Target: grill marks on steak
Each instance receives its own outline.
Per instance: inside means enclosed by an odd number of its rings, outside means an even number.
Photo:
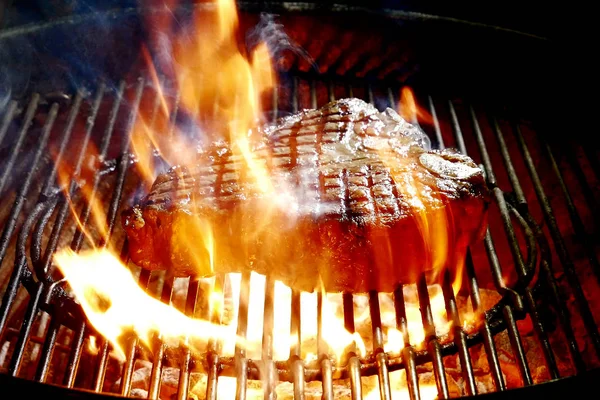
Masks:
[[[210,274],[215,269],[221,272],[240,271],[246,268],[271,275],[287,284],[303,290],[314,290],[321,278],[326,290],[359,292],[369,290],[391,291],[397,282],[413,282],[419,272],[429,270],[442,261],[451,267],[461,262],[468,244],[481,235],[485,222],[488,195],[481,170],[467,157],[448,150],[430,151],[427,136],[389,109],[382,113],[359,99],[345,99],[330,103],[318,110],[307,110],[281,120],[277,124],[252,133],[254,161],[264,165],[274,190],[266,194],[260,190],[256,178],[245,167],[245,160],[226,143],[217,143],[199,154],[197,164],[188,168],[176,167],[158,177],[148,195],[141,204],[124,213],[123,222],[129,238],[131,259],[137,264],[147,269],[170,269],[175,275]],[[203,242],[208,224],[212,228],[216,244],[213,267]]]

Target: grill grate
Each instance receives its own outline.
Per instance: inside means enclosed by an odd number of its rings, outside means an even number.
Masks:
[[[202,370],[207,373],[206,398],[216,399],[218,377],[225,374],[237,377],[236,399],[246,399],[249,380],[262,380],[265,398],[276,398],[275,385],[280,379],[293,382],[295,399],[305,399],[307,382],[321,380],[323,399],[334,399],[334,379],[348,379],[352,399],[364,398],[361,376],[377,375],[381,399],[391,399],[390,372],[405,369],[410,398],[420,399],[419,366],[431,362],[439,399],[451,397],[443,358],[458,353],[465,394],[479,393],[469,348],[481,342],[484,346],[490,375],[497,391],[507,389],[495,339],[499,332],[507,332],[523,385],[534,383],[517,320],[530,319],[551,380],[562,376],[549,336],[549,329],[539,306],[540,295],[547,294],[565,338],[573,366],[578,373],[588,369],[578,346],[572,318],[553,270],[553,254],[557,255],[597,356],[600,357],[600,338],[594,317],[558,223],[519,122],[512,117],[511,130],[520,154],[510,150],[507,134],[496,114],[489,114],[490,127],[482,128],[484,119],[473,106],[463,107],[471,124],[465,124],[454,99],[445,103],[446,122],[439,118],[434,98],[428,95],[426,103],[433,118],[431,137],[438,148],[446,147],[442,127],[449,126],[456,146],[462,153],[478,150],[498,211],[516,276],[515,285],[506,286],[507,272],[489,228],[483,243],[490,267],[491,280],[503,300],[489,309],[482,302],[474,258],[470,251],[466,260],[466,288],[474,313],[481,318],[477,332],[468,335],[464,328],[448,272],[442,282],[447,317],[451,325],[452,341],[446,342],[436,335],[426,277],[422,276],[416,287],[425,337],[425,349],[410,341],[403,286],[398,287],[393,294],[397,328],[406,344],[399,355],[385,353],[379,293],[369,292],[368,298],[373,344],[369,356],[361,360],[355,348],[345,355],[346,364],[338,367],[329,357],[323,335],[322,294],[317,294],[318,359],[312,363],[302,360],[301,294],[292,291],[290,331],[292,338],[289,360],[281,361],[273,359],[274,281],[266,277],[261,360],[249,359],[244,348],[236,346],[234,358],[222,356],[218,337],[210,340],[205,356],[198,358],[182,343],[176,358],[158,336],[154,340],[147,397],[155,399],[160,397],[164,367],[174,364],[179,370],[176,399],[188,399],[192,372]],[[79,178],[93,161],[92,196],[96,196],[103,181],[109,180],[112,189],[107,204],[107,224],[110,234],[115,230],[118,211],[126,199],[126,180],[132,175],[128,141],[143,97],[156,95],[143,78],[129,86],[123,81],[114,90],[101,84],[91,96],[78,91],[67,109],[56,103],[48,107],[36,93],[23,111],[15,100],[6,107],[0,127],[0,143],[11,150],[0,175],[0,192],[9,199],[9,183],[17,187],[12,205],[4,221],[0,247],[1,271],[10,271],[0,310],[0,336],[7,362],[0,363],[11,376],[22,376],[29,343],[38,349],[34,374],[25,377],[47,383],[53,368],[64,369],[61,384],[73,389],[80,374],[90,374],[79,368],[88,335],[93,333],[82,312],[63,289],[52,264],[52,256],[67,233],[70,211],[68,200],[57,189],[57,166],[44,157],[53,132],[58,132],[57,160],[73,158],[74,176]],[[396,109],[395,88],[328,81],[284,76],[282,89],[274,90],[272,115],[275,119],[286,108],[293,113],[300,108],[302,91],[308,90],[309,106],[316,107],[319,99],[335,99],[338,86],[345,87],[347,97],[362,93],[369,102],[384,101]],[[586,245],[586,256],[597,274],[598,264],[592,239],[588,236],[550,145],[539,135],[536,136],[560,184],[577,237]],[[143,352],[138,338],[132,338],[126,346],[126,359],[121,368],[119,394],[132,395],[132,379]],[[105,381],[111,359],[109,342],[101,340],[95,360],[95,372],[88,389],[106,392]],[[542,229],[531,214],[529,201],[515,159],[524,164],[547,225]],[[242,274],[237,335],[247,337],[250,274]],[[208,299],[200,281],[191,281],[184,306],[186,315],[194,316]],[[45,118],[31,157],[24,171],[18,161],[28,137],[33,134],[40,115]],[[356,331],[352,294],[343,294],[344,324],[349,333]],[[77,155],[69,154],[78,119],[85,119]],[[171,302],[174,280],[166,279],[160,293],[161,302]],[[69,245],[77,252],[84,244],[84,233],[76,228]],[[491,129],[502,164],[495,162],[486,128]],[[16,329],[9,323],[17,309],[25,307],[20,328]],[[84,204],[78,218],[86,225],[91,215],[91,204]],[[138,284],[149,289],[151,273],[141,269]],[[95,160],[90,160],[86,150],[97,138],[99,150]],[[507,175],[511,191],[501,190],[497,172]],[[74,178],[68,192],[75,199],[78,185]],[[57,353],[64,359],[59,367],[52,363]],[[99,133],[99,117],[106,117],[104,130]],[[475,140],[470,143],[464,132],[470,128]],[[215,285],[222,287],[226,284],[223,276],[218,276]],[[71,332],[69,342],[64,342],[64,326]],[[127,262],[126,242],[120,255]],[[219,316],[201,315],[218,323]],[[544,229],[548,229],[553,245],[547,241]],[[172,121],[179,111],[175,100]],[[591,188],[586,188],[588,198],[593,199]],[[116,158],[110,159],[116,143]],[[24,287],[29,296],[19,295]],[[159,108],[157,95],[153,111]]]

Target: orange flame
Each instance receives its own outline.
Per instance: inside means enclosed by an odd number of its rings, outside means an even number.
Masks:
[[[433,117],[427,110],[419,106],[416,100],[414,92],[410,87],[405,86],[401,88],[400,96],[400,100],[398,104],[398,112],[406,121],[423,123],[428,124],[433,124]]]
[[[194,166],[198,159],[198,141],[204,136],[229,141],[234,156],[243,161],[235,165],[255,180],[257,191],[265,195],[261,209],[265,218],[252,227],[256,232],[269,227],[270,210],[274,207],[291,207],[288,193],[274,193],[264,157],[257,157],[249,132],[255,127],[261,111],[261,95],[276,85],[267,46],[260,43],[249,56],[240,50],[236,38],[239,23],[234,0],[218,0],[216,14],[197,13],[194,17],[195,34],[173,38],[173,65],[179,98],[171,99],[163,86],[146,48],[142,52],[148,65],[157,96],[153,108],[141,108],[131,135],[131,147],[137,158],[136,168],[148,187],[154,182],[157,172],[155,165],[158,156],[171,165]],[[266,277],[253,272],[250,279],[247,335],[243,340],[236,335],[240,296],[241,274],[228,274],[232,315],[230,319],[221,323],[192,318],[146,294],[136,283],[127,266],[109,249],[92,250],[76,254],[69,250],[60,251],[54,258],[91,323],[118,351],[119,356],[124,357],[123,336],[132,331],[148,346],[155,333],[165,340],[173,339],[194,346],[204,346],[209,339],[218,338],[224,355],[233,355],[236,345],[244,347],[249,358],[260,358],[264,316]],[[398,191],[406,197],[413,208],[426,251],[427,264],[438,270],[445,266],[448,247],[448,216],[442,207],[427,213],[420,181],[412,175],[401,173],[393,159],[382,153],[397,183]],[[342,295],[322,293],[322,338],[339,364],[350,347],[362,356],[366,355],[367,341],[360,331],[351,333],[344,328]],[[219,260],[216,231],[209,220],[199,217],[173,230],[173,243],[191,249],[195,268],[204,275],[212,275]],[[274,282],[273,357],[279,361],[289,358],[292,339],[290,333],[292,290],[280,282]],[[69,202],[75,219],[91,244],[109,240],[104,205],[95,192],[84,185],[83,201],[91,206],[91,220],[95,229],[86,229],[73,202]],[[302,355],[304,360],[316,359],[317,321],[317,293],[301,293]],[[402,334],[397,330],[391,295],[382,295],[382,318],[387,335],[384,350],[397,354],[405,345]],[[425,340],[418,300],[406,299],[406,309],[410,344],[420,347]],[[417,118],[424,123],[432,117],[417,105],[412,90],[404,88],[400,100],[401,114],[408,120]],[[441,290],[429,289],[435,324],[442,336],[449,328]],[[222,316],[228,305],[224,300],[225,290],[216,287],[210,295],[211,315]],[[235,380],[221,376],[218,384],[219,392],[228,398],[235,394]],[[194,127],[190,129],[178,126],[175,112],[191,116]],[[65,188],[71,182],[72,172],[61,166],[58,177]],[[367,306],[355,318],[357,325],[370,319]],[[96,349],[95,338],[89,342],[90,349]],[[398,388],[394,393],[402,396],[405,389]]]

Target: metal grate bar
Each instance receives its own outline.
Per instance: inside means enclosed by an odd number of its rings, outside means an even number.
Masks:
[[[18,372],[23,354],[31,328],[37,313],[37,308],[43,289],[43,283],[37,282],[35,289],[35,293],[31,295],[20,333],[18,337],[9,367],[9,373],[15,377]],[[54,103],[52,106],[43,129],[36,152],[31,163],[31,169],[22,187],[21,192],[19,197],[24,201],[24,197],[28,190],[45,148],[57,115],[58,109],[58,104]],[[19,247],[19,255],[15,260],[15,266],[14,270],[19,275],[13,274],[9,287],[5,295],[2,306],[0,331],[6,320],[6,315],[16,295],[16,290],[13,296],[11,288],[17,288],[19,284],[19,280],[26,265],[25,248],[23,241],[23,248]],[[33,220],[29,219],[30,224],[24,224],[20,233],[20,238],[27,234],[33,224]],[[11,211],[18,215],[21,210],[13,211],[19,199],[17,199]],[[6,305],[6,313],[4,309]]]
[[[294,388],[294,396],[295,400],[300,400],[305,398],[304,392],[305,388],[305,377],[304,364],[302,359],[301,346],[301,296],[300,292],[296,290],[292,290],[291,307],[291,314],[290,329],[292,340],[292,344],[289,357],[290,369],[292,371]]]
[[[597,207],[597,201],[596,201],[590,184],[579,162],[572,144],[566,146],[562,143],[557,143],[552,146],[551,139],[546,142],[549,148],[552,152],[552,154],[556,153],[556,147],[558,147],[560,151],[556,154],[565,154],[573,172],[579,182],[578,188],[579,188],[587,204],[587,208],[591,212],[596,230],[600,229],[600,212]],[[551,150],[554,146],[555,150]]]
[[[420,395],[418,377],[416,369],[415,352],[410,340],[408,328],[408,321],[406,313],[406,309],[403,291],[403,285],[399,285],[394,292],[394,306],[395,310],[396,326],[402,335],[404,346],[402,350],[402,356],[406,373],[407,383],[411,400],[420,400]]]
[[[352,396],[353,400],[362,398],[362,389],[360,381],[360,362],[357,357],[356,354],[355,344],[353,343],[348,354],[348,360],[347,364],[348,372],[351,382]],[[347,331],[351,333],[355,332],[354,310],[353,295],[349,293],[343,293],[344,326]]]
[[[417,284],[417,289],[421,314],[427,347],[433,367],[439,398],[444,399],[449,398],[449,391],[442,358],[441,353],[441,346],[437,337],[433,319],[427,284],[425,275],[421,274]]]
[[[0,238],[0,265],[4,259],[13,233],[16,227],[18,217],[24,205],[29,188],[35,169],[31,168],[28,173],[10,212],[5,224],[4,229]],[[23,141],[30,125],[39,100],[39,95],[34,94],[29,104],[23,124],[19,134],[19,142]],[[4,188],[4,182],[10,171],[15,158],[18,153],[18,148],[14,148],[11,157],[4,167],[2,179],[0,185],[0,194]],[[4,310],[6,302],[3,299],[2,308],[0,314],[0,331],[3,331],[6,316]],[[5,134],[6,129],[3,129],[0,134]],[[6,115],[14,115],[14,112]],[[8,295],[9,290],[5,291]],[[9,124],[5,125],[7,129]],[[6,307],[6,312],[8,311],[8,307]]]
[[[433,125],[435,134],[437,141],[437,147],[440,149],[444,149],[445,147],[444,141],[442,135],[440,126],[432,96],[429,95],[428,98],[429,107],[432,118]]]
[[[479,123],[477,116],[472,106],[469,108],[473,129],[483,162],[488,182],[500,211],[505,232],[507,236],[516,271],[520,279],[525,280],[527,276],[528,272],[525,268],[522,256],[510,217],[507,205],[502,192],[498,187],[492,165]]]
[[[39,277],[48,275],[52,258],[58,244],[59,238],[68,214],[69,208],[69,202],[61,200],[61,204],[54,223],[52,229],[49,240],[47,244],[43,263],[34,263],[34,267]],[[74,191],[76,186],[75,181],[79,175],[87,152],[88,145],[96,119],[99,108],[104,94],[105,88],[102,83],[97,92],[90,113],[86,121],[86,126],[82,144],[76,162],[70,185],[67,189],[70,196]],[[63,154],[59,150],[59,154],[47,182],[49,188],[50,187],[57,171],[58,163],[61,162]],[[72,128],[70,118],[67,127],[69,130],[67,135],[69,138]],[[40,229],[40,241],[42,232]]]
[[[600,356],[600,335],[587,301],[578,278],[576,274],[572,260],[569,254],[555,219],[552,208],[542,186],[540,179],[531,156],[522,135],[518,124],[515,124],[513,131],[515,135],[526,165],[533,183],[535,192],[542,209],[547,224],[558,256],[562,265],[569,284],[572,289],[587,331],[590,336],[597,355]]]
[[[463,329],[457,307],[453,288],[452,288],[449,269],[444,272],[442,288],[444,295],[447,316],[452,325],[451,328],[454,334],[454,340],[458,349],[458,353],[466,391],[468,395],[475,395],[477,392],[473,369],[466,342],[466,334]],[[429,106],[432,117],[438,143],[437,147],[441,149],[445,148],[444,140],[442,136],[438,118],[432,96],[428,96]]]
[[[594,247],[594,243],[591,235],[586,234],[584,225],[580,216],[575,206],[572,198],[567,187],[562,173],[558,165],[551,149],[547,141],[540,135],[538,135],[539,141],[547,156],[551,164],[553,171],[557,178],[566,203],[569,214],[574,230],[579,242],[583,243],[586,255],[598,282],[600,283],[600,264],[596,255]],[[581,185],[584,187],[587,185]]]
[[[470,297],[473,308],[478,320],[481,324],[479,331],[483,337],[485,350],[490,372],[495,384],[496,390],[503,391],[506,387],[501,370],[497,351],[489,323],[485,315],[481,304],[479,286],[475,272],[475,268],[470,249],[468,249],[466,255],[466,269],[470,293]],[[449,109],[452,122],[453,131],[460,153],[467,155],[467,151],[463,135],[453,103],[449,100]],[[495,284],[500,288],[502,293],[505,289],[499,268],[493,268],[497,265],[493,263],[491,269]],[[493,250],[493,246],[489,229],[486,229],[484,241],[487,247]]]
[[[46,257],[40,261],[42,234],[53,209],[52,207],[47,213],[47,217],[43,223],[39,223],[37,228],[34,232],[31,246],[32,252],[32,259],[33,265],[38,277],[48,277],[53,252],[58,241],[60,231],[66,215],[59,215],[55,221],[52,234],[46,248],[52,251],[46,251]],[[55,181],[58,166],[62,159],[71,135],[76,118],[79,112],[83,96],[82,92],[78,91],[75,97],[68,116],[67,121],[61,136],[61,140],[55,162],[52,167],[50,172],[46,179],[41,192],[41,196],[49,196]],[[60,326],[60,318],[56,315],[52,320],[40,358],[35,378],[39,381],[45,381],[55,345],[56,345],[56,335]],[[64,209],[64,214],[66,214],[66,203]],[[35,249],[37,254],[33,254]],[[47,291],[52,289],[45,288]]]
[[[248,323],[248,309],[250,290],[250,284],[251,274],[248,272],[244,272],[242,276],[240,288],[238,313],[237,336],[244,341],[246,339]],[[236,383],[237,381],[236,394],[236,400],[242,400],[246,399],[248,372],[248,361],[246,358],[245,344],[236,343],[235,351]]]
[[[328,94],[328,98],[330,102],[332,102],[336,100],[334,88],[333,81],[329,80],[327,86]]]
[[[0,176],[0,194],[4,191],[8,178],[11,174],[15,162],[19,154],[33,120],[33,118],[37,109],[40,97],[36,92],[32,96],[27,109],[23,123],[17,137],[17,141],[13,144],[11,153]],[[6,130],[0,132],[0,136],[3,136],[6,132]],[[3,253],[0,253],[0,260],[3,260]]]
[[[72,104],[65,126],[61,135],[61,140],[57,154],[55,158],[55,162],[53,163],[48,177],[41,192],[48,197],[52,188],[55,184],[56,173],[61,162],[70,140],[75,122],[80,110],[81,105],[84,95],[82,91],[77,91]]]
[[[525,353],[512,308],[508,305],[503,307],[503,315],[507,324],[507,330],[512,348],[516,358],[522,380],[524,385],[531,385],[533,382],[525,354]]]
[[[541,344],[546,364],[553,379],[559,376],[558,368],[546,333],[539,318],[539,312],[536,305],[531,288],[527,287],[524,290],[524,296],[526,303],[537,337]],[[514,191],[518,206],[526,211],[528,206],[514,167],[502,132],[496,118],[491,117],[491,123],[497,139],[504,164],[508,174],[509,180]],[[525,236],[533,238],[533,233],[531,232]],[[526,227],[528,225],[523,221],[522,226]],[[536,243],[528,245],[532,248]],[[519,218],[519,214],[514,214]]]
[[[179,381],[178,385],[177,396],[177,400],[184,400],[188,398],[191,361],[191,351],[189,347],[189,338],[185,337],[180,344],[179,349],[182,355],[179,367],[180,367]],[[190,278],[190,280],[186,299],[185,314],[190,317],[194,316],[196,309],[196,304],[201,283],[198,279]],[[209,378],[207,386],[207,393],[211,388],[211,383],[216,386],[216,377],[209,374]],[[202,316],[204,320],[209,320],[208,316],[209,308],[207,303],[205,309],[207,314]],[[208,303],[211,294],[209,293],[201,298]],[[208,372],[212,372],[211,368]],[[214,379],[214,383],[210,381]]]
[[[18,109],[18,102],[14,100],[11,100],[4,116],[0,125],[0,142],[1,144],[8,130],[8,128],[13,120]]]
[[[273,336],[274,314],[274,281],[272,277],[267,275],[265,287],[264,312],[263,319],[262,354],[262,369],[261,377],[263,381],[264,400],[274,400],[276,396],[275,392],[276,372],[275,366],[273,360]]]
[[[43,264],[35,263],[34,268],[39,265],[41,268],[37,269],[39,275],[48,273],[53,255],[57,247],[61,232],[68,214],[69,206],[68,201],[62,201],[54,223],[52,229],[46,248]],[[73,178],[75,178],[79,175],[86,151],[103,97],[105,92],[105,85],[100,83],[93,101],[91,110],[86,120],[85,129],[83,140],[74,169]],[[64,382],[68,387],[72,387],[75,381],[76,371],[81,353],[86,324],[84,321],[78,328],[75,334],[77,340],[70,354]],[[72,128],[70,116],[65,130],[66,136],[70,138]],[[54,180],[57,168],[56,163],[51,172],[49,179]],[[61,162],[63,152],[62,143],[58,155],[57,162]],[[74,181],[69,189],[69,193],[73,191],[75,186]]]
[[[380,308],[378,294],[375,290],[369,293],[369,303],[373,337],[373,352],[376,358],[378,373],[378,377],[380,393],[380,398],[384,400],[391,400],[391,390],[388,366],[388,357],[384,350],[383,335],[381,320]]]
[[[131,383],[133,375],[136,356],[138,350],[139,338],[135,336],[130,339],[125,352],[126,360],[123,366],[123,370],[120,391],[121,395],[128,396],[131,389]],[[142,268],[138,280],[138,284],[142,287],[147,289],[150,277],[150,271]]]
[[[208,361],[208,370],[206,398],[212,400],[217,400],[218,376],[220,368],[220,358],[219,353],[221,346],[221,339],[212,337],[209,341],[208,348],[208,353],[207,357]],[[226,278],[220,273],[215,279],[215,290],[210,290],[213,292],[220,293],[219,300],[224,305]],[[210,307],[211,314],[209,319],[215,324],[222,324],[222,315],[223,311],[220,306],[216,307],[211,304]],[[211,301],[215,297],[210,297]]]
[[[497,186],[496,180],[486,144],[482,134],[478,119],[472,106],[468,108],[469,110],[477,143],[484,163],[484,167],[487,175],[488,184],[492,187],[492,191],[501,215],[505,232],[507,236],[516,271],[521,282],[526,281],[528,272],[525,267],[521,253],[510,217],[508,206],[505,200],[502,192]],[[515,354],[524,385],[530,385],[532,380],[519,332],[516,326],[513,310],[508,304],[503,309],[503,314],[507,325],[507,329],[512,347]],[[518,296],[512,296],[514,305],[519,310],[523,309],[520,298]]]
[[[109,355],[109,346],[108,341],[102,340],[102,344],[98,352],[96,366],[97,364],[96,375],[93,389],[96,393],[102,391],[105,378],[106,371]]]
[[[550,264],[551,260],[549,245],[540,227],[536,225],[531,225],[534,227],[536,236],[540,245],[540,250],[542,254],[541,263],[541,273],[544,280],[552,294],[550,298],[557,313],[560,325],[567,339],[567,343],[571,357],[578,373],[585,371],[586,367],[578,347],[573,328],[570,322],[570,315],[569,311],[561,300],[559,289]]]
[[[159,397],[162,374],[162,369],[165,356],[166,345],[161,340],[160,336],[157,335],[154,339],[155,345],[155,349],[152,369],[151,373],[148,398],[156,400]],[[174,278],[171,276],[165,278],[162,289],[160,300],[166,304],[170,304]]]
[[[68,358],[65,375],[63,381],[63,385],[69,388],[74,387],[76,374],[81,356],[84,341],[85,337],[85,322],[81,322],[78,328],[75,332],[72,342],[73,346]]]
[[[61,326],[60,316],[54,316],[51,320],[50,325],[46,334],[46,339],[44,342],[39,362],[34,379],[40,382],[46,382],[48,372],[53,352],[56,342],[58,332]]]
[[[477,390],[471,361],[466,341],[467,336],[463,329],[460,319],[454,293],[451,283],[450,275],[447,269],[444,274],[444,280],[442,286],[444,296],[447,315],[452,325],[451,327],[458,350],[458,354],[466,391],[468,395],[473,395],[477,394]]]
[[[104,160],[108,149],[108,145],[112,136],[117,117],[122,101],[125,88],[125,83],[123,80],[119,85],[119,87],[112,108],[110,112],[108,122],[102,137],[99,154],[99,159]],[[71,247],[76,251],[80,250],[84,237],[84,233],[78,226],[71,242]],[[79,216],[82,226],[86,226],[92,209],[92,204],[85,204]],[[100,179],[100,175],[96,174],[93,181],[90,195],[91,199],[95,197]],[[77,165],[76,172],[80,172],[81,165]],[[83,162],[83,158],[77,161]]]
[[[418,377],[416,369],[416,357],[414,348],[410,341],[408,326],[408,320],[406,314],[406,309],[403,291],[404,285],[400,284],[395,290],[393,294],[396,324],[396,328],[400,331],[403,341],[402,357],[406,374],[407,384],[409,395],[411,400],[420,400],[420,395]],[[388,96],[389,106],[393,109],[397,109],[396,103],[392,89],[388,86]]]
[[[334,398],[333,393],[333,385],[332,376],[333,374],[331,361],[328,355],[328,347],[323,337],[323,294],[321,290],[317,294],[317,348],[318,358],[320,362],[322,377],[323,399],[327,399],[330,400]],[[354,397],[356,383],[352,381],[352,392]],[[360,376],[359,374],[358,386],[360,389]]]

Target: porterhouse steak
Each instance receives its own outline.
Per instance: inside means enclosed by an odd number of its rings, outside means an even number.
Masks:
[[[364,292],[371,290],[391,292],[397,284],[414,282],[420,273],[436,274],[444,268],[454,269],[463,262],[468,245],[481,237],[485,228],[489,195],[482,170],[468,157],[451,150],[431,150],[428,138],[419,128],[408,123],[391,109],[381,112],[359,99],[341,99],[316,110],[306,110],[254,131],[250,137],[252,162],[230,142],[217,142],[199,151],[195,165],[176,166],[159,176],[141,203],[123,213],[123,224],[128,235],[131,261],[146,269],[167,269],[176,276],[206,276],[216,273],[250,270],[271,276],[294,288],[311,291],[322,286],[328,291]]]

